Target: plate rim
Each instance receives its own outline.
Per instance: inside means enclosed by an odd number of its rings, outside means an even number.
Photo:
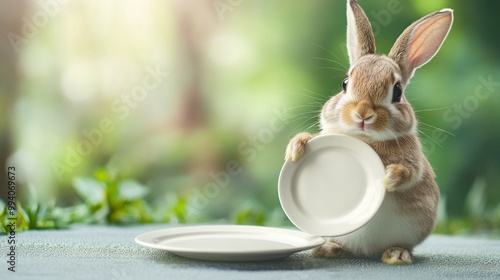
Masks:
[[[290,221],[299,229],[310,234],[318,236],[342,236],[354,232],[368,223],[379,210],[385,197],[386,191],[381,185],[379,190],[372,190],[378,194],[377,199],[373,204],[373,208],[370,206],[371,211],[365,220],[349,230],[337,231],[339,230],[317,230],[318,227],[324,228],[325,224],[319,223],[313,228],[302,222],[300,217],[293,217],[296,215],[291,211],[298,211],[299,207],[292,200],[288,201],[287,197],[291,195],[284,191],[290,191],[293,186],[286,186],[285,181],[290,181],[296,169],[301,165],[301,161],[308,152],[307,147],[303,155],[295,163],[288,160],[283,164],[278,181],[278,194],[280,203],[283,210]],[[371,184],[380,185],[382,180],[385,175],[385,166],[380,158],[373,148],[363,141],[353,137],[341,134],[325,134],[316,136],[306,144],[310,146],[324,144],[327,138],[335,138],[330,141],[332,147],[353,148],[348,146],[354,146],[363,147],[371,158],[374,162],[373,172],[378,174],[379,179],[375,179]],[[290,210],[293,208],[289,205],[295,205],[295,210]],[[332,141],[336,139],[341,139],[341,141]]]
[[[262,226],[244,225],[187,225],[185,226],[177,226],[141,233],[134,238],[135,242],[146,247],[167,251],[174,254],[179,253],[192,253],[234,256],[235,255],[260,255],[293,253],[313,248],[323,244],[327,241],[322,237],[312,235],[298,230],[282,228]],[[207,249],[193,248],[172,247],[153,243],[152,240],[163,236],[183,234],[189,233],[190,234],[213,232],[225,232],[230,233],[259,233],[263,235],[270,234],[274,235],[278,234],[283,236],[290,237],[299,238],[307,243],[302,246],[291,244],[292,248],[287,248],[267,250],[257,250],[247,251],[241,250],[237,252],[227,251],[212,251]]]

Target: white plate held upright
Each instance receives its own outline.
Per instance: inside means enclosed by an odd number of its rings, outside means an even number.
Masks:
[[[385,169],[381,160],[374,150],[367,144],[355,138],[342,135],[325,135],[314,138],[306,144],[304,153],[296,162],[286,161],[279,176],[278,190],[280,202],[287,216],[297,227],[305,232],[319,236],[338,236],[348,234],[363,226],[374,216],[384,199],[385,191],[381,183],[385,173]]]

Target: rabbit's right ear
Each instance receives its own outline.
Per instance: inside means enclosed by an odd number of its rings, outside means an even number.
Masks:
[[[371,25],[366,15],[356,0],[347,0],[347,48],[351,67],[361,56],[368,54],[374,54],[376,49],[375,44],[375,40]]]
[[[445,9],[426,16],[415,22],[406,29],[400,36],[390,51],[389,56],[397,62],[402,71],[404,81],[406,84],[412,76],[415,70],[428,62],[438,51],[450,31],[453,20],[453,11],[450,9]]]

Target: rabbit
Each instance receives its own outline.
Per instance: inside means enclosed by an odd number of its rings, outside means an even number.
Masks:
[[[426,238],[434,229],[439,198],[439,190],[435,180],[435,174],[424,154],[417,133],[417,121],[413,110],[405,96],[405,89],[416,69],[427,63],[438,51],[450,31],[453,20],[453,10],[445,9],[430,14],[411,24],[399,37],[387,56],[375,54],[375,39],[370,23],[365,13],[355,0],[347,0],[347,46],[350,68],[342,84],[342,91],[329,99],[322,108],[320,115],[320,135],[331,134],[342,134],[357,138],[371,146],[380,157],[385,167],[385,176],[382,183],[386,190],[386,195],[379,210],[367,224],[352,233],[342,236],[334,237],[323,245],[312,250],[313,256],[330,258],[345,257],[356,257],[379,258],[386,264],[411,264],[413,260],[412,250]],[[300,157],[308,143],[314,136],[303,131],[291,139],[286,149],[285,160],[296,161]]]

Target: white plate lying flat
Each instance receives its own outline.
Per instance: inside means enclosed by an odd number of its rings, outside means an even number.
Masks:
[[[319,236],[340,236],[352,232],[366,224],[376,213],[384,199],[385,191],[381,183],[385,173],[385,169],[381,160],[374,150],[367,144],[357,139],[342,135],[326,135],[314,138],[306,144],[304,154],[295,162],[287,161],[282,168],[279,179],[278,188],[280,203],[287,216],[297,227],[305,232]]]
[[[176,255],[195,259],[217,261],[259,261],[277,259],[286,257],[293,253],[315,247],[323,244],[326,241],[320,237],[316,237],[300,231],[268,227],[233,225],[221,225],[217,226],[191,226],[171,228],[144,233],[137,236],[134,240],[141,245],[148,247],[165,250]]]

